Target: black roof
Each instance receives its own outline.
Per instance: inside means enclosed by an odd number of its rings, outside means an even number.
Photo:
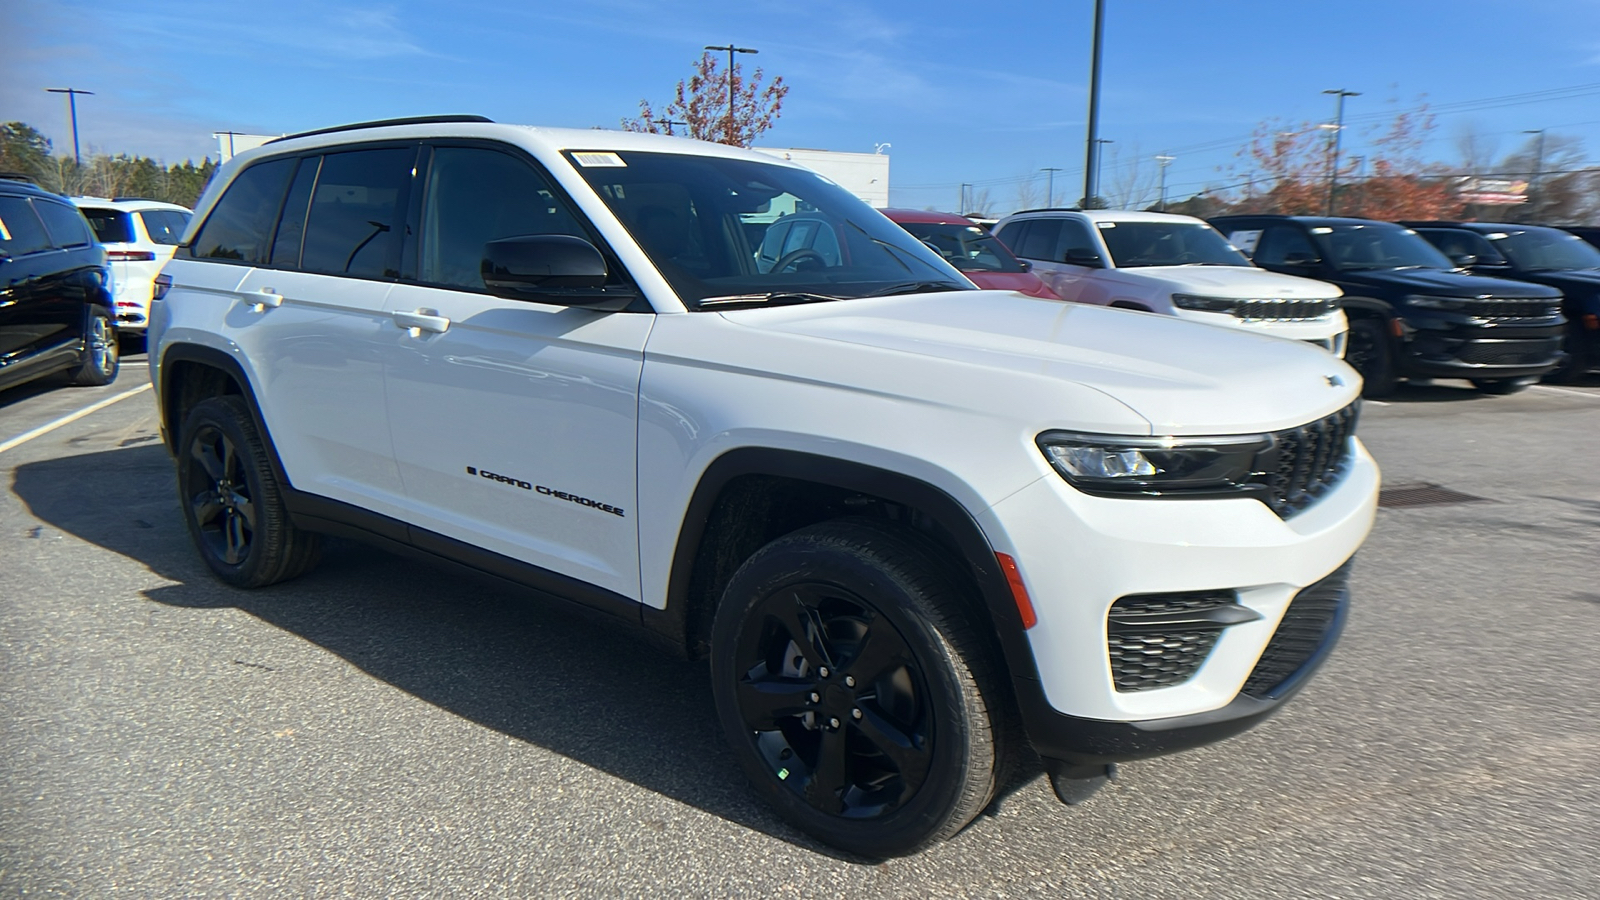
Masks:
[[[287,135],[267,141],[268,144],[296,138],[354,130],[392,126],[424,124],[467,123],[492,123],[491,119],[477,115],[436,115],[395,118],[354,123],[301,132]]]
[[[1396,224],[1379,220],[1353,217],[1268,214],[1244,214],[1231,214],[1208,217],[1207,221],[1227,221],[1253,219],[1280,221],[1291,221],[1311,225],[1363,225],[1376,223],[1385,224]]]
[[[1565,230],[1557,226],[1553,226],[1529,223],[1506,223],[1445,221],[1406,221],[1399,223],[1413,228],[1440,227],[1447,227],[1483,233],[1499,231],[1537,229]]]
[[[39,187],[29,180],[22,180],[8,176],[0,177],[0,191],[12,195],[23,195],[61,200],[66,200],[63,196]]]

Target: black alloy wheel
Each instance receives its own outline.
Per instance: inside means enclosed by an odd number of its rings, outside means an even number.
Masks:
[[[177,479],[183,513],[192,538],[204,561],[220,579],[237,587],[252,588],[276,583],[299,575],[314,565],[320,553],[319,536],[298,529],[290,520],[264,444],[257,431],[248,406],[240,396],[232,395],[201,400],[186,416],[178,444]]]
[[[774,540],[745,563],[730,581],[714,619],[712,641],[713,692],[724,729],[753,787],[793,825],[836,847],[874,859],[907,853],[958,832],[990,801],[1003,774],[1003,703],[992,649],[969,624],[969,604],[958,579],[918,536],[873,521],[849,519],[819,524]]]
[[[118,340],[114,324],[108,313],[94,307],[89,313],[79,364],[70,374],[70,384],[80,386],[102,386],[112,383],[118,374],[120,361]]]
[[[1393,394],[1398,380],[1394,373],[1394,361],[1389,339],[1382,320],[1362,318],[1351,321],[1344,360],[1361,375],[1364,381],[1362,396],[1369,398],[1380,398]]]

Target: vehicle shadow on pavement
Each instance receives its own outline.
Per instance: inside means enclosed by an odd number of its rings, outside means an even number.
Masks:
[[[216,581],[195,553],[179,514],[170,458],[159,444],[26,463],[16,470],[12,489],[38,520],[141,563],[172,584],[144,592],[150,600],[177,608],[235,608],[334,653],[374,677],[470,721],[556,753],[745,827],[839,859],[854,861],[787,827],[749,790],[723,738],[712,704],[705,665],[674,658],[633,636],[602,626],[520,589],[340,540],[328,541],[321,565],[299,580],[256,591],[239,591]]]

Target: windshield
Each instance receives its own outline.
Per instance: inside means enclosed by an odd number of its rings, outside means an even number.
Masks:
[[[1526,230],[1490,233],[1485,236],[1521,270],[1562,270],[1592,268],[1600,268],[1600,250],[1575,235],[1554,229],[1532,228]]]
[[[1096,224],[1117,268],[1194,265],[1211,265],[1252,267],[1252,263],[1242,254],[1236,250],[1212,227],[1203,223],[1169,222],[1100,221]]]
[[[687,306],[698,309],[703,301],[732,301],[805,295],[805,299],[842,299],[912,290],[973,289],[941,256],[843,189],[809,170],[737,159],[647,152],[569,153],[580,174],[621,221]]]
[[[1424,268],[1452,269],[1456,266],[1435,247],[1411,229],[1387,223],[1372,222],[1313,227],[1309,230],[1315,236],[1328,260],[1337,269],[1342,271],[1417,267]]]
[[[1026,271],[1007,248],[985,230],[977,226],[952,223],[913,223],[899,223],[910,234],[931,247],[953,266],[964,272],[997,272],[1020,273]]]

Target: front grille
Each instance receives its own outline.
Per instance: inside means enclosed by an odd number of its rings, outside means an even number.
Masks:
[[[1462,312],[1475,318],[1494,320],[1527,319],[1542,319],[1552,317],[1560,313],[1560,306],[1558,302],[1545,300],[1503,299],[1492,299],[1469,301],[1463,304]]]
[[[1232,307],[1232,314],[1237,318],[1254,321],[1278,321],[1319,319],[1331,315],[1339,305],[1337,299],[1269,299],[1239,301]]]
[[[1257,480],[1268,487],[1267,504],[1282,517],[1287,518],[1309,506],[1342,478],[1351,461],[1350,440],[1355,431],[1359,414],[1359,401],[1335,413],[1306,425],[1273,433],[1273,446],[1264,453]]]
[[[1559,341],[1543,339],[1539,340],[1508,340],[1474,341],[1464,345],[1455,353],[1459,362],[1482,365],[1538,365],[1554,362]]]
[[[1117,600],[1108,614],[1108,653],[1115,689],[1119,692],[1134,692],[1172,686],[1186,681],[1194,675],[1210,653],[1226,625],[1222,622],[1170,621],[1235,605],[1235,596],[1232,591],[1127,596]]]
[[[1330,646],[1341,628],[1349,599],[1348,583],[1352,561],[1348,562],[1318,582],[1300,591],[1291,602],[1273,636],[1242,689],[1242,693],[1257,698],[1267,698],[1283,687],[1310,661]]]

